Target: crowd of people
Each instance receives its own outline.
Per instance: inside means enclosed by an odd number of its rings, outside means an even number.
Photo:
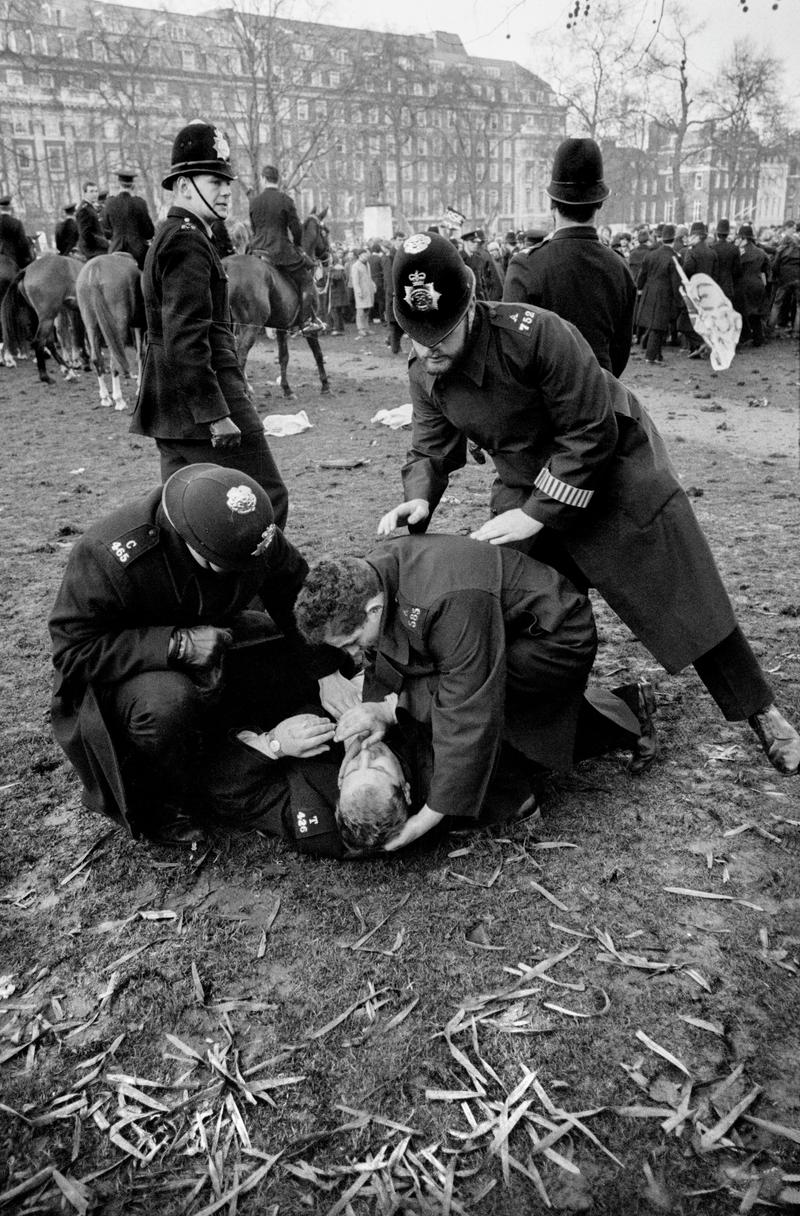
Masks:
[[[406,847],[435,829],[522,820],[537,809],[543,774],[613,748],[630,751],[630,773],[643,774],[657,758],[653,690],[645,680],[606,690],[589,681],[597,643],[589,591],[593,587],[670,673],[692,664],[725,719],[748,721],[773,767],[786,775],[800,771],[800,735],[784,715],[737,619],[699,524],[646,408],[620,380],[644,297],[618,250],[602,242],[593,221],[608,194],[599,150],[592,140],[568,140],[557,150],[550,187],[555,231],[496,257],[477,230],[457,240],[431,229],[349,252],[335,248],[332,265],[351,287],[359,336],[383,319],[392,344],[408,336],[412,441],[401,475],[404,499],[375,522],[379,543],[366,555],[336,554],[309,562],[288,539],[291,496],[272,456],[235,355],[227,285],[215,228],[227,220],[233,173],[227,141],[215,125],[196,121],[178,132],[164,183],[174,202],[144,257],[143,285],[148,345],[132,430],[155,439],[163,483],[100,520],[74,544],[50,620],[55,678],[52,718],[55,735],[82,781],[86,806],[124,821],[133,834],[176,840],[205,822],[274,832],[309,852],[344,858]],[[495,465],[488,518],[469,535],[424,535],[452,476],[472,448]],[[250,201],[254,245],[267,251],[286,239],[299,302],[303,289],[295,217],[270,166],[262,194]],[[665,256],[663,239],[641,262]]]

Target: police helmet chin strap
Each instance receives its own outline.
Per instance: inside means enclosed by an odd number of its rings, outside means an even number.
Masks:
[[[193,176],[188,179],[191,183],[196,193],[204,204],[218,220],[222,220],[224,222],[225,217],[220,214],[204,195],[196,183],[196,178]]]

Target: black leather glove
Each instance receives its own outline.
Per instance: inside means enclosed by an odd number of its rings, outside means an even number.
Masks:
[[[212,447],[220,448],[239,447],[241,442],[241,432],[237,425],[227,416],[209,423]]]
[[[174,629],[170,639],[168,657],[173,666],[188,668],[207,669],[219,665],[225,651],[232,641],[231,631],[211,626],[204,625],[187,628]]]

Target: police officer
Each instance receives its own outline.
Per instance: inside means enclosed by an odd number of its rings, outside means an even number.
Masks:
[[[78,244],[79,236],[77,223],[75,218],[76,204],[71,203],[64,206],[62,210],[63,218],[56,224],[54,236],[56,249],[59,254],[67,256],[75,250]]]
[[[478,298],[490,300],[499,300],[503,298],[503,278],[494,260],[485,247],[485,233],[479,228],[462,234],[462,239],[464,246],[464,260],[475,276],[476,284],[476,291]]]
[[[0,197],[0,254],[10,258],[15,262],[20,270],[33,261],[33,255],[29,239],[22,223],[13,213],[12,206],[12,200],[10,196]]]
[[[630,629],[668,670],[675,673],[691,662],[728,720],[748,719],[776,769],[795,774],[800,766],[800,736],[774,705],[774,694],[739,627],[707,543],[653,423],[635,396],[600,365],[577,330],[547,310],[519,305],[476,302],[472,276],[448,241],[423,233],[407,239],[394,264],[394,305],[398,322],[413,340],[409,374],[413,413],[412,445],[402,474],[406,500],[380,519],[378,534],[387,535],[405,521],[413,531],[424,531],[453,471],[465,465],[468,438],[491,454],[498,475],[492,491],[493,518],[472,535],[493,544],[517,544],[564,570],[578,587],[595,586]]]
[[[518,252],[510,261],[502,295],[503,301],[517,301],[545,308],[575,325],[589,344],[602,367],[620,377],[630,357],[636,292],[632,278],[622,258],[600,241],[594,221],[596,213],[610,192],[604,181],[602,156],[598,145],[592,139],[567,139],[560,144],[554,158],[551,180],[547,188],[556,227],[550,239]]]
[[[154,438],[160,453],[163,481],[184,465],[208,460],[242,469],[263,486],[271,500],[277,524],[284,527],[288,512],[288,493],[267,444],[262,425],[238,361],[230,315],[227,278],[212,238],[211,223],[227,217],[233,173],[228,142],[222,130],[198,119],[181,129],[174,142],[171,168],[161,185],[173,192],[173,205],[146,255],[142,284],[147,322],[147,346],[131,431]]]
[[[301,247],[302,228],[294,202],[279,186],[279,172],[275,166],[267,165],[262,169],[263,189],[250,203],[250,217],[253,233],[251,253],[263,252],[271,263],[286,274],[294,282],[300,301],[300,316],[301,332],[309,334],[318,332],[325,327],[314,316],[313,263]]]
[[[103,217],[103,227],[110,241],[109,252],[125,252],[133,256],[140,270],[143,266],[148,245],[154,234],[154,227],[145,200],[133,194],[135,175],[129,171],[120,171],[117,176],[120,188],[118,194],[110,198],[105,205]]]
[[[73,547],[49,623],[56,676],[52,712],[54,734],[82,779],[86,807],[123,819],[134,833],[159,831],[163,803],[180,806],[191,799],[192,774],[199,753],[251,701],[280,718],[284,694],[327,697],[344,678],[334,674],[340,655],[310,652],[293,627],[292,604],[308,568],[305,560],[274,525],[271,504],[263,488],[240,470],[201,463],[180,469],[160,488],[119,508],[89,529]],[[266,641],[270,623],[263,612],[242,612],[257,595],[284,636],[283,642]]]
[[[109,243],[101,225],[101,207],[99,201],[99,188],[94,181],[85,181],[83,188],[83,197],[77,208],[75,216],[79,234],[78,250],[86,260],[108,252]]]
[[[628,701],[640,691],[634,684],[614,695],[599,690],[584,701],[584,690],[597,645],[590,601],[555,570],[521,553],[480,544],[463,536],[396,537],[362,559],[325,559],[313,564],[296,603],[297,624],[309,639],[342,648],[365,666],[364,703],[341,715],[335,737],[350,745],[362,739],[369,748],[396,720],[397,698],[415,721],[431,725],[433,765],[426,802],[387,847],[403,847],[441,822],[444,815],[458,818],[513,817],[533,794],[536,775],[544,768],[570,769],[574,760],[617,746],[637,748],[641,727]]]

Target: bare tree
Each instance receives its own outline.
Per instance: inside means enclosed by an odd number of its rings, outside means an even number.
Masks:
[[[707,101],[714,124],[715,140],[720,157],[727,166],[727,202],[729,211],[734,194],[743,189],[746,177],[757,172],[766,149],[775,144],[785,123],[786,111],[781,84],[782,65],[770,54],[756,49],[749,41],[737,41],[728,59],[724,61],[707,93]]]
[[[305,181],[315,164],[336,150],[337,132],[345,122],[345,98],[351,95],[355,68],[348,51],[347,30],[291,20],[291,0],[267,0],[255,7],[238,0],[221,14],[227,43],[216,48],[215,61],[227,84],[221,94],[224,116],[244,160],[239,172],[249,187],[256,188],[260,170],[266,160],[279,166],[287,189],[296,189]]]
[[[647,53],[648,70],[657,78],[658,86],[653,91],[657,96],[656,104],[648,112],[662,136],[657,142],[668,146],[673,204],[673,217],[676,223],[684,223],[686,216],[686,202],[682,173],[687,160],[693,153],[691,133],[704,125],[706,118],[689,73],[691,39],[703,29],[702,23],[691,25],[685,10],[677,6],[671,11],[669,22],[662,22],[657,36]]]

